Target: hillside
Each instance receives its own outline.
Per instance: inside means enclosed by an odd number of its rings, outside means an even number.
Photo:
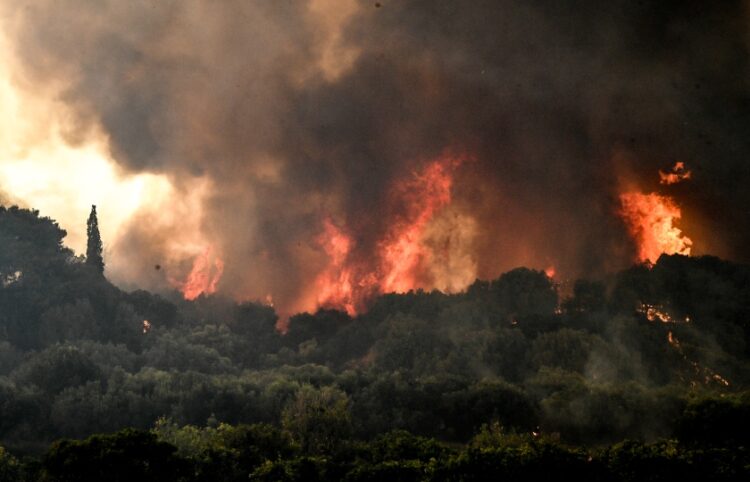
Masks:
[[[540,271],[518,268],[490,281],[476,281],[465,293],[415,292],[379,296],[365,313],[353,318],[343,312],[327,310],[291,316],[286,334],[278,333],[275,309],[259,303],[238,303],[214,295],[184,302],[176,293],[123,292],[64,247],[65,231],[36,212],[12,207],[0,210],[0,442],[15,454],[42,454],[53,440],[116,432],[126,427],[149,430],[179,447],[182,427],[193,424],[194,436],[210,437],[239,424],[259,424],[308,453],[328,453],[345,440],[369,441],[401,429],[442,451],[452,445],[516,437],[519,444],[540,438],[569,446],[602,447],[628,439],[649,443],[665,439],[722,446],[747,443],[746,425],[750,404],[750,268],[714,257],[662,256],[654,266],[638,265],[604,279],[571,281],[567,296],[560,296],[562,288]],[[308,421],[312,406],[318,419]]]

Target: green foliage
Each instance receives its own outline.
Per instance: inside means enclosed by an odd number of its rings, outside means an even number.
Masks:
[[[602,343],[601,339],[592,335],[575,330],[564,328],[556,331],[539,335],[532,344],[530,350],[530,360],[533,368],[538,369],[544,366],[554,366],[580,373],[584,371],[591,352],[597,343]]]
[[[15,206],[8,208],[0,205],[0,271],[1,279],[6,285],[16,272],[20,271],[22,276],[40,275],[45,269],[51,269],[51,265],[65,263],[72,257],[72,252],[63,246],[63,240],[67,233],[49,218],[39,217],[39,211],[22,209]]]
[[[250,477],[252,480],[256,480],[264,482],[322,482],[330,480],[337,480],[326,476],[326,459],[318,456],[315,457],[305,456],[292,459],[272,461],[267,461],[252,473]]]
[[[517,446],[470,448],[438,467],[430,480],[445,481],[484,481],[503,480],[526,481],[555,480],[590,480],[596,478],[598,470],[597,464],[592,464],[587,454],[581,451],[571,450],[554,443],[545,441],[539,442],[534,441]]]
[[[407,431],[401,430],[395,430],[379,436],[370,444],[370,457],[373,462],[389,462],[406,460],[428,462],[432,459],[437,459],[442,458],[448,455],[452,452],[446,445],[440,443],[434,439],[424,437],[416,436]]]
[[[750,398],[746,393],[744,397],[730,396],[719,398],[701,396],[694,399],[689,402],[676,424],[675,434],[683,441],[699,445],[706,442],[727,446],[738,445],[748,446],[750,442],[750,434],[747,429],[750,425]]]
[[[352,471],[348,473],[345,480],[353,482],[414,482],[426,480],[426,473],[428,469],[428,465],[422,462],[415,460],[388,460],[378,463],[357,465]]]
[[[59,481],[124,480],[239,481],[244,480],[289,481],[478,481],[504,480],[525,481],[553,480],[662,481],[745,480],[750,473],[750,454],[746,448],[725,448],[713,446],[685,447],[672,439],[649,443],[626,441],[593,450],[566,446],[548,435],[526,435],[506,433],[498,424],[486,425],[468,446],[447,446],[434,440],[399,431],[387,433],[369,442],[359,442],[336,454],[317,455],[294,449],[278,430],[266,425],[245,426],[181,427],[162,419],[151,433],[127,430],[108,435],[96,435],[80,441],[63,440],[54,443],[43,459],[41,480]],[[0,449],[0,469],[21,477],[36,471],[34,461],[19,461]],[[182,448],[176,448],[164,439],[172,440]]]
[[[294,399],[285,406],[281,416],[282,425],[290,434],[295,442],[301,446],[304,452],[316,454],[332,453],[339,445],[342,440],[348,437],[351,431],[351,418],[349,410],[349,397],[343,392],[333,387],[325,387],[318,389],[310,385],[303,385],[298,390]]]
[[[23,468],[19,460],[7,451],[4,447],[0,446],[0,481],[17,481],[22,479]]]
[[[48,394],[56,394],[68,387],[74,387],[99,378],[100,372],[97,366],[78,348],[68,345],[56,345],[37,354],[33,355],[19,367],[14,376],[24,383],[32,383]]]
[[[148,432],[126,429],[111,435],[94,435],[82,441],[64,440],[55,442],[45,456],[43,463],[46,480],[58,482],[79,481],[127,481],[160,482],[177,481],[184,470],[183,465],[175,455],[175,447],[157,440],[156,436]]]
[[[575,282],[572,294],[558,307],[557,287],[544,273],[523,268],[472,285],[466,293],[414,292],[378,296],[366,312],[354,317],[332,309],[292,316],[286,336],[275,330],[279,318],[273,308],[256,303],[237,303],[216,295],[191,301],[139,291],[124,293],[61,245],[65,232],[35,211],[0,207],[0,399],[0,441],[11,450],[37,454],[54,439],[115,432],[127,425],[148,430],[162,416],[171,421],[154,429],[159,439],[177,446],[177,457],[189,462],[204,481],[221,472],[227,480],[245,480],[251,472],[263,477],[360,478],[432,478],[467,459],[503,470],[537,443],[610,444],[628,438],[645,442],[674,437],[695,453],[707,443],[715,445],[703,452],[713,466],[723,466],[730,445],[746,444],[747,392],[750,381],[747,334],[750,315],[750,268],[712,258],[662,257],[652,269],[639,265],[606,279]],[[655,306],[673,317],[674,324],[649,320],[643,305]],[[456,448],[470,440],[472,453]],[[144,334],[144,319],[152,328]]]

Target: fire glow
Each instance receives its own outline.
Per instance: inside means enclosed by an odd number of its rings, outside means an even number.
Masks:
[[[696,361],[689,359],[682,345],[670,329],[667,334],[667,341],[672,348],[680,355],[682,359],[690,365],[694,373],[695,379],[690,382],[694,386],[701,382],[707,385],[712,384],[717,384],[728,388],[731,384],[729,380],[725,378],[720,374],[709,367],[703,366]]]
[[[215,293],[224,269],[224,263],[218,256],[214,255],[212,247],[208,247],[204,252],[196,257],[193,262],[192,268],[185,281],[170,280],[173,285],[181,292],[186,300],[193,300],[202,294],[208,295]]]
[[[620,195],[621,207],[620,214],[625,222],[631,236],[636,243],[638,248],[637,258],[640,262],[655,263],[661,254],[674,254],[691,255],[692,240],[683,234],[681,230],[674,225],[675,220],[681,219],[681,210],[669,197],[660,195],[656,193],[646,194],[638,192],[628,192]]]
[[[692,174],[691,170],[686,170],[685,166],[683,162],[676,162],[671,171],[669,172],[664,172],[659,169],[660,183],[662,184],[669,185],[679,183],[683,181],[691,178]]]
[[[402,293],[418,288],[431,289],[436,282],[429,277],[430,266],[438,256],[426,242],[426,230],[437,214],[451,203],[454,171],[464,162],[464,158],[445,155],[428,163],[422,170],[415,172],[407,179],[394,185],[390,201],[397,214],[376,245],[375,252],[371,259],[359,261],[352,256],[355,246],[352,235],[329,219],[323,221],[323,231],[317,241],[328,257],[328,264],[318,276],[316,282],[317,292],[316,307],[344,309],[351,315],[361,311],[369,298],[376,294],[393,292]]]
[[[686,316],[683,321],[671,316],[661,305],[654,305],[646,303],[642,303],[637,311],[646,316],[647,320],[652,322],[657,321],[669,324],[686,323],[690,323],[690,317]]]

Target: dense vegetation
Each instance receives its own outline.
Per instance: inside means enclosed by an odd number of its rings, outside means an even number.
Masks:
[[[711,257],[662,256],[654,267],[636,266],[603,280],[578,280],[570,286],[558,286],[542,272],[519,268],[490,281],[476,281],[464,294],[416,293],[383,295],[360,317],[332,310],[292,316],[285,336],[276,331],[277,317],[273,308],[257,303],[238,304],[214,295],[186,303],[175,294],[164,297],[142,291],[123,292],[63,245],[65,232],[35,211],[0,207],[0,444],[0,479],[105,480],[247,480],[250,473],[255,480],[473,480],[506,476],[514,480],[537,480],[545,474],[603,480],[730,479],[749,475],[750,459],[747,452],[750,421],[750,268]]]

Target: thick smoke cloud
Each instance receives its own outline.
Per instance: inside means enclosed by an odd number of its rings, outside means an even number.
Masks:
[[[749,17],[747,2],[547,2],[499,1],[456,2],[427,0],[408,2],[311,2],[127,2],[29,1],[3,7],[7,27],[30,80],[61,85],[61,99],[76,112],[67,137],[75,142],[100,124],[109,138],[114,158],[129,170],[166,173],[189,194],[188,180],[200,175],[211,179],[213,189],[203,205],[202,230],[217,246],[227,262],[221,290],[238,297],[261,298],[270,292],[279,303],[289,303],[306,290],[327,259],[315,241],[327,216],[354,233],[358,253],[369,253],[390,222],[388,199],[394,184],[447,150],[472,157],[455,174],[453,211],[472,218],[477,233],[467,245],[480,277],[491,277],[520,264],[541,268],[552,265],[568,276],[602,273],[631,263],[634,251],[617,213],[619,191],[627,186],[669,193],[684,207],[682,227],[695,242],[693,250],[747,261],[748,223],[750,102],[747,29]],[[170,233],[140,219],[115,248],[155,284],[153,264]],[[658,185],[658,169],[666,169],[678,159],[695,172],[691,182],[665,188]]]

